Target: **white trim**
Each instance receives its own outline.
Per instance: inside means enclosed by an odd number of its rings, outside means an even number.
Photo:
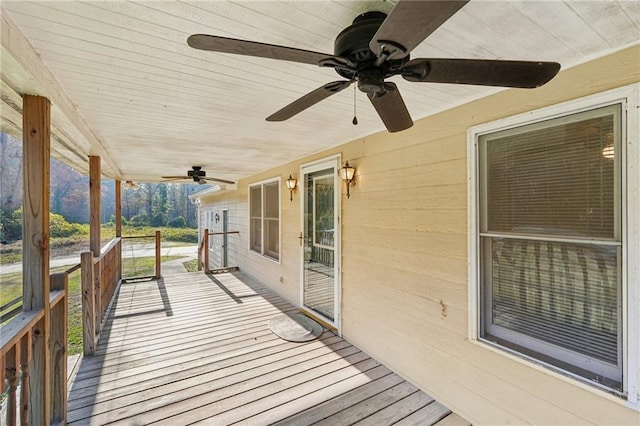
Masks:
[[[316,316],[323,321],[335,327],[337,330],[338,335],[342,335],[341,306],[342,291],[341,280],[341,222],[341,184],[338,171],[341,166],[341,154],[336,154],[331,156],[301,165],[299,174],[300,178],[300,232],[304,235],[304,214],[306,197],[304,193],[304,184],[305,174],[313,173],[319,171],[330,168],[334,168],[334,209],[336,213],[334,219],[334,290],[334,319],[333,321],[316,312],[305,308],[304,301],[304,243],[300,249],[299,302],[300,308],[312,316]]]
[[[275,177],[252,183],[247,185],[247,217],[248,221],[247,225],[248,231],[247,246],[248,252],[277,264],[281,264],[282,227],[282,203],[281,176]],[[278,222],[279,226],[278,233],[278,244],[279,248],[278,253],[278,259],[274,259],[274,258],[265,254],[265,202],[264,185],[270,184],[278,182]],[[251,248],[251,188],[260,186],[261,190],[261,252],[259,253]]]
[[[315,160],[305,163],[300,165],[300,171],[304,168],[308,168],[311,172],[323,169],[322,164],[328,162],[332,160],[336,160],[338,165],[338,170],[341,165],[341,154],[339,153],[330,156]]]
[[[626,167],[623,167],[623,178],[626,185],[626,205],[622,204],[626,215],[623,221],[623,231],[626,238],[626,248],[623,252],[623,260],[626,260],[626,267],[623,271],[623,278],[627,284],[623,289],[623,296],[629,302],[626,306],[626,314],[623,318],[627,318],[626,331],[626,363],[624,373],[626,382],[629,406],[640,411],[640,260],[640,146],[640,83],[628,87],[627,108],[623,113],[626,118],[626,140]]]
[[[484,134],[497,132],[521,125],[530,124],[615,104],[622,103],[622,139],[625,149],[621,149],[622,173],[622,263],[622,285],[623,389],[626,396],[626,405],[640,412],[640,261],[640,218],[637,214],[640,210],[640,136],[639,124],[640,104],[640,84],[636,83],[615,89],[472,127],[467,130],[468,202],[468,239],[469,341],[527,365],[536,365],[538,369],[582,388],[618,402],[622,401],[599,388],[571,378],[571,374],[560,373],[546,367],[542,367],[543,363],[536,362],[481,341],[480,334],[479,244],[478,223],[479,219],[478,204],[479,191],[478,162],[478,138]]]

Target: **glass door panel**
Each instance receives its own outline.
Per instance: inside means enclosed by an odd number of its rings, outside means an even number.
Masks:
[[[334,236],[337,225],[336,221],[335,184],[335,168],[329,168],[304,174],[303,190],[304,208],[304,225],[303,286],[303,305],[313,311],[332,322],[335,321],[336,290],[335,269],[335,245]]]

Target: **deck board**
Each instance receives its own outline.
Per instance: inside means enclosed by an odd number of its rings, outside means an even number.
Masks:
[[[268,329],[268,319],[282,312],[297,312],[295,308],[251,278],[239,272],[218,274],[214,280],[201,273],[183,274],[166,277],[160,280],[123,284],[102,333],[96,356],[82,360],[71,386],[68,405],[68,423],[72,425],[114,424],[131,425],[152,424],[273,424],[290,425],[363,423],[379,425],[392,424],[432,424],[455,420],[455,424],[469,424],[443,406],[331,331],[326,331],[316,340],[304,343],[294,343],[281,340]]]

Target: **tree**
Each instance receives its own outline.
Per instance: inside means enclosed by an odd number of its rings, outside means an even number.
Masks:
[[[10,135],[0,131],[0,209],[6,209],[12,211],[18,209],[22,204],[22,146],[21,142]]]

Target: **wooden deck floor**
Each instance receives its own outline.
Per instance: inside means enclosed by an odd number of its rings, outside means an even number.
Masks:
[[[197,423],[219,425],[238,423],[257,425],[278,423],[284,425],[411,424],[448,426],[469,424],[343,339],[327,331],[318,340],[302,344],[283,341],[270,332],[266,323],[274,314],[297,311],[294,307],[253,280],[237,272],[208,277],[201,273],[173,275],[157,281],[123,284],[95,356],[83,359],[70,389],[68,419],[71,425],[108,424],[140,425],[154,423],[177,425]]]

